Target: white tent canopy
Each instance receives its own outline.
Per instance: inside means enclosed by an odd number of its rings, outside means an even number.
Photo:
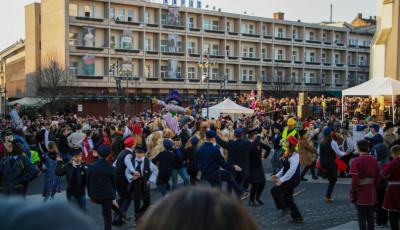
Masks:
[[[383,78],[374,78],[364,83],[348,89],[342,91],[342,95],[345,96],[354,96],[375,95],[400,95],[400,82],[391,78],[387,77]]]
[[[254,112],[254,110],[246,108],[237,104],[229,99],[227,99],[222,102],[214,106],[210,107],[209,108],[209,118],[216,118],[220,115],[222,114],[227,115],[231,115],[232,118],[235,119],[243,114],[248,115],[252,115]],[[207,108],[203,108],[202,111],[203,117],[207,116]]]
[[[385,77],[383,78],[374,78],[364,83],[359,85],[342,91],[342,120],[343,118],[343,97],[346,96],[367,96],[372,95],[370,96],[383,95],[381,96],[387,95],[391,95],[392,97],[392,111],[394,111],[394,95],[400,95],[400,82],[389,77]],[[393,116],[393,124],[394,122],[394,114]]]

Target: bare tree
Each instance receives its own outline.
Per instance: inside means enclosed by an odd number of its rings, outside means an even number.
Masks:
[[[76,104],[72,99],[76,92],[77,87],[76,87],[75,83],[66,71],[64,67],[62,67],[60,59],[58,53],[51,53],[46,56],[42,62],[42,68],[39,75],[36,79],[36,96],[40,98],[43,106],[47,112],[49,112],[48,116],[54,115],[58,112],[62,113],[72,108]]]
[[[272,74],[272,78],[271,91],[273,91],[277,98],[281,98],[282,97],[284,92],[287,92],[293,90],[294,84],[294,78],[287,74],[281,75],[278,74],[278,71],[275,70]]]

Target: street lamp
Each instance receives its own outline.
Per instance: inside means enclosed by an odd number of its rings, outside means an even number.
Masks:
[[[119,113],[119,109],[118,100],[119,100],[118,93],[118,88],[120,87],[119,72],[119,62],[117,58],[117,62],[113,64],[110,65],[110,69],[109,70],[110,76],[112,72],[112,74],[116,81],[116,110],[117,114]],[[115,70],[117,70],[117,76],[115,76]]]
[[[206,62],[200,61],[198,64],[198,65],[201,69],[204,65],[204,68],[206,68],[208,73],[207,78],[203,78],[206,79],[207,79],[207,118],[209,118],[209,107],[210,103],[209,92],[209,88],[210,74],[210,70],[209,66],[212,65],[217,67],[218,65],[219,64],[215,62],[211,63],[210,60],[210,52],[209,48],[208,48],[206,56]],[[203,58],[204,54],[202,57]]]
[[[225,93],[225,88],[227,77],[226,75],[222,76],[223,75],[220,75],[218,80],[220,80],[220,91],[221,99],[223,100]],[[222,89],[224,89],[224,91],[222,94]]]

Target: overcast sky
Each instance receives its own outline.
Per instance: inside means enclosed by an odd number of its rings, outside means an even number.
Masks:
[[[225,12],[239,13],[242,14],[246,11],[248,15],[253,15],[271,18],[274,12],[285,12],[285,19],[295,21],[299,19],[303,22],[309,22],[311,23],[323,21],[329,21],[330,17],[330,4],[333,4],[333,21],[343,21],[350,22],[355,18],[357,13],[362,13],[364,17],[376,15],[377,4],[377,0],[203,0],[203,9],[209,4],[209,9],[216,5],[216,9],[220,8]],[[24,16],[24,6],[34,2],[41,2],[37,0],[19,0],[9,1],[1,0],[0,3],[0,50],[2,50],[21,38],[25,39]],[[153,0],[159,3],[164,2],[161,0]],[[182,0],[177,0],[179,5]],[[189,0],[186,0],[186,4],[188,5]],[[170,4],[173,0],[169,0]]]

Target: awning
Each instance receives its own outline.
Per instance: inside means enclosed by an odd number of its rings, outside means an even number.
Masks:
[[[42,105],[41,100],[43,99],[31,97],[26,97],[21,99],[20,99],[10,102],[6,103],[9,105],[7,106],[13,106],[18,103],[19,103],[22,108],[42,108]]]
[[[323,91],[328,94],[329,94],[329,95],[334,97],[341,98],[342,96],[342,91]]]

